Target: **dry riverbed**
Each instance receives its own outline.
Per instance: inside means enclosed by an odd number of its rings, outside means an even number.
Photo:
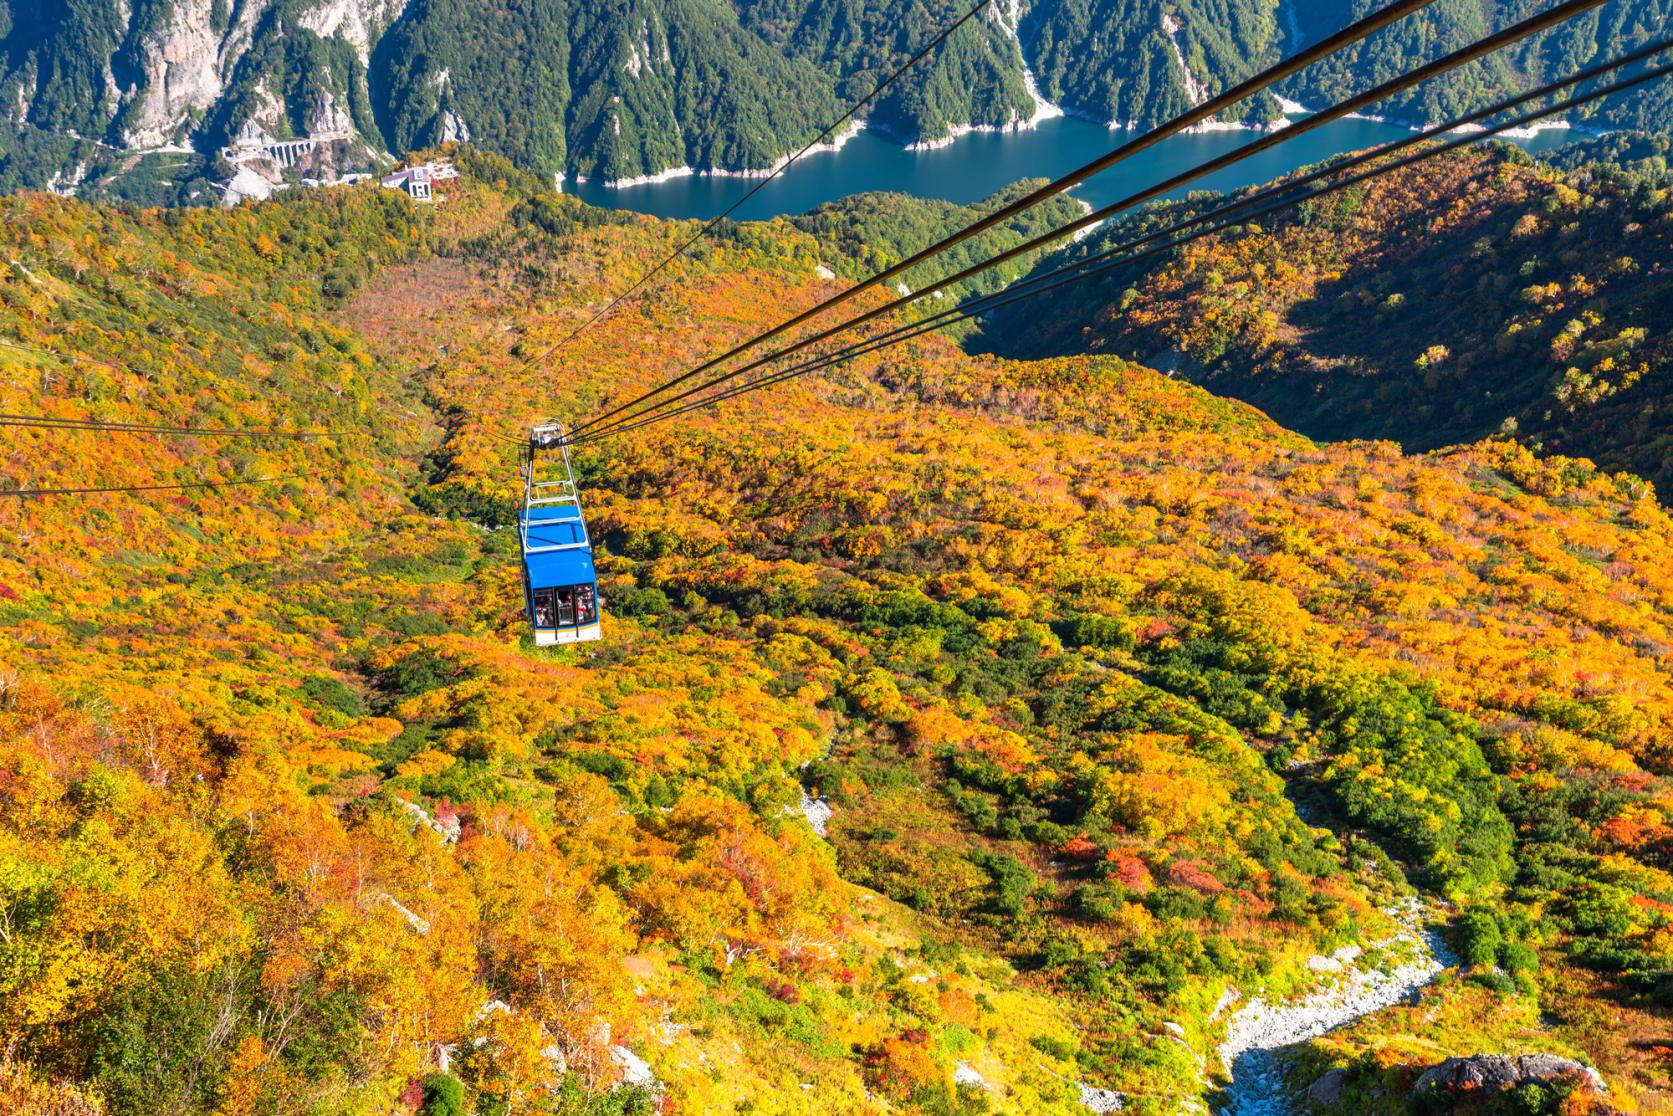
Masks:
[[[1319,989],[1283,1003],[1252,1000],[1234,1013],[1218,1051],[1230,1080],[1225,1102],[1219,1107],[1220,1116],[1288,1116],[1293,1106],[1274,1053],[1280,1048],[1311,1039],[1377,1011],[1408,1000],[1455,962],[1435,931],[1424,925],[1422,904],[1407,898],[1390,911],[1400,923],[1399,933],[1379,944],[1379,952],[1396,960],[1380,969],[1366,965],[1359,949],[1350,946],[1328,957],[1315,958],[1312,967],[1325,975]]]

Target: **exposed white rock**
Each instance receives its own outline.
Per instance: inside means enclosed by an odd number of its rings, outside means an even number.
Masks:
[[[1036,76],[1028,60],[1020,39],[1021,0],[1008,0],[1005,17],[996,19],[1016,44],[1022,63],[1025,87],[1035,106],[1034,112],[1025,124],[1031,127],[1044,120],[1064,116],[1063,110],[1045,98],[1039,90]]]
[[[444,843],[453,843],[459,838],[462,828],[456,816],[438,820],[419,804],[402,799],[398,799],[403,809],[414,819],[411,828],[415,829],[421,825],[440,836]]]
[[[402,904],[392,896],[385,892],[378,892],[372,897],[385,902],[391,907],[408,923],[409,927],[421,936],[429,935],[430,927],[429,922]]]
[[[1176,61],[1180,69],[1187,96],[1193,106],[1201,105],[1208,97],[1206,89],[1198,80],[1188,64],[1181,37],[1181,26],[1172,13],[1163,13],[1162,27],[1169,40]]]
[[[316,0],[316,4],[299,16],[299,24],[324,38],[341,37],[356,47],[362,66],[368,63],[371,46],[377,36],[404,13],[409,0]]]
[[[669,168],[653,174],[620,179],[608,179],[603,183],[606,187],[619,189],[660,183],[697,174],[693,167],[683,166]],[[618,117],[615,122],[619,131],[620,122]]]
[[[801,812],[814,832],[821,837],[827,836],[828,822],[835,812],[826,799],[811,795],[804,789],[801,796],[800,805]]]
[[[221,202],[223,206],[235,206],[246,200],[261,201],[270,198],[275,191],[274,184],[250,166],[245,165],[239,167],[223,191]]]
[[[48,191],[64,196],[73,196],[81,182],[85,180],[88,169],[87,165],[83,163],[76,166],[67,177],[55,172],[48,184]]]
[[[1095,1113],[1105,1114],[1125,1111],[1126,1101],[1125,1095],[1112,1089],[1097,1088],[1080,1082],[1079,1087],[1079,1099],[1082,1106]]]
[[[218,38],[211,27],[211,0],[180,0],[164,9],[166,19],[147,33],[137,37],[128,56],[137,72],[132,86],[118,91],[127,112],[124,142],[133,147],[157,146],[182,136],[194,114],[214,104],[224,90],[225,75],[220,67]]]
[[[611,1057],[622,1070],[622,1084],[629,1086],[640,1086],[658,1093],[661,1089],[661,1084],[649,1064],[626,1047],[615,1045],[608,1048]]]
[[[663,182],[676,178],[690,176],[754,179],[769,177],[790,163],[797,155],[793,152],[780,157],[770,167],[738,169],[710,168],[696,170],[688,166],[670,168],[655,174],[619,179],[605,179],[602,184],[608,188],[623,188]],[[844,129],[826,142],[810,145],[801,157],[840,151],[851,139],[865,129],[866,122],[853,119]],[[586,177],[577,175],[574,180],[579,183],[587,182]]]
[[[983,1089],[992,1088],[984,1077],[976,1070],[965,1062],[957,1061],[954,1068],[953,1078],[955,1086]]]
[[[471,140],[471,131],[461,116],[456,112],[450,109],[442,112],[440,120],[440,133],[442,142],[461,142]]]
[[[1454,961],[1437,934],[1423,925],[1423,908],[1416,900],[1405,899],[1390,910],[1401,926],[1397,933],[1379,945],[1387,952],[1403,958],[1387,969],[1370,969],[1350,965],[1361,956],[1351,946],[1327,958],[1341,968],[1317,990],[1292,1001],[1273,1003],[1256,998],[1233,1014],[1218,1053],[1230,1080],[1228,1104],[1221,1109],[1222,1116],[1285,1116],[1290,1110],[1284,1083],[1273,1054],[1279,1048],[1310,1039],[1411,997]]]

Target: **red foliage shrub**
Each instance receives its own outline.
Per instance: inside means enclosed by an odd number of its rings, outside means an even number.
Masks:
[[[763,986],[765,992],[773,999],[786,1004],[796,1004],[800,1002],[800,994],[796,986],[788,982],[768,979]]]
[[[1098,859],[1100,852],[1099,845],[1082,835],[1065,842],[1058,850],[1058,855],[1065,860],[1080,862],[1090,862]]]
[[[1106,877],[1130,890],[1140,892],[1147,891],[1151,885],[1151,877],[1148,868],[1142,860],[1134,855],[1113,850],[1105,857],[1110,867]]]
[[[1214,876],[1205,864],[1193,859],[1181,859],[1170,865],[1168,871],[1168,877],[1171,883],[1196,890],[1204,893],[1215,894],[1225,890],[1225,885]]]

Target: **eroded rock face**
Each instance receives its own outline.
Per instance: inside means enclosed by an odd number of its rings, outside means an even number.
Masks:
[[[167,20],[149,33],[138,36],[131,56],[136,68],[134,84],[119,93],[131,104],[124,118],[123,141],[132,148],[159,146],[182,138],[194,111],[204,111],[220,97],[225,87],[219,59],[219,38],[211,27],[212,0],[181,0],[167,9]]]
[[[235,4],[206,0],[77,0],[104,21],[108,37],[66,45],[84,54],[79,63],[102,76],[103,134],[83,126],[85,135],[114,145],[139,150],[221,138],[205,133],[236,129],[250,113],[245,101],[255,100],[261,125],[270,129],[285,116],[309,116],[309,128],[333,130],[310,119],[324,111],[329,123],[348,119],[340,107],[354,82],[363,81],[371,49],[380,33],[401,15],[409,0],[309,0],[281,8],[277,0],[247,0]],[[358,57],[359,73],[316,73],[297,87],[295,104],[263,105],[252,94],[272,64],[246,65],[251,55],[279,57],[285,37],[310,33],[348,41]],[[16,100],[5,107],[15,122],[51,127],[50,122],[31,120],[37,84],[53,77],[29,65],[0,76],[16,89]]]
[[[1547,1054],[1508,1055],[1502,1054],[1479,1054],[1471,1056],[1450,1058],[1425,1072],[1414,1085],[1414,1093],[1441,1091],[1452,1092],[1498,1092],[1530,1084],[1551,1085],[1578,1080],[1599,1093],[1607,1091],[1604,1083],[1596,1071],[1574,1060]]]
[[[317,0],[299,18],[299,24],[325,38],[336,36],[344,38],[356,47],[362,66],[367,64],[371,48],[382,31],[399,18],[407,6],[407,0]]]

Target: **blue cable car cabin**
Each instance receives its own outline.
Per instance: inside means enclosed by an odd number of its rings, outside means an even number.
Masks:
[[[533,427],[523,463],[524,498],[518,521],[522,554],[526,606],[536,645],[543,646],[597,640],[602,637],[600,609],[591,545],[561,428],[551,424]]]

